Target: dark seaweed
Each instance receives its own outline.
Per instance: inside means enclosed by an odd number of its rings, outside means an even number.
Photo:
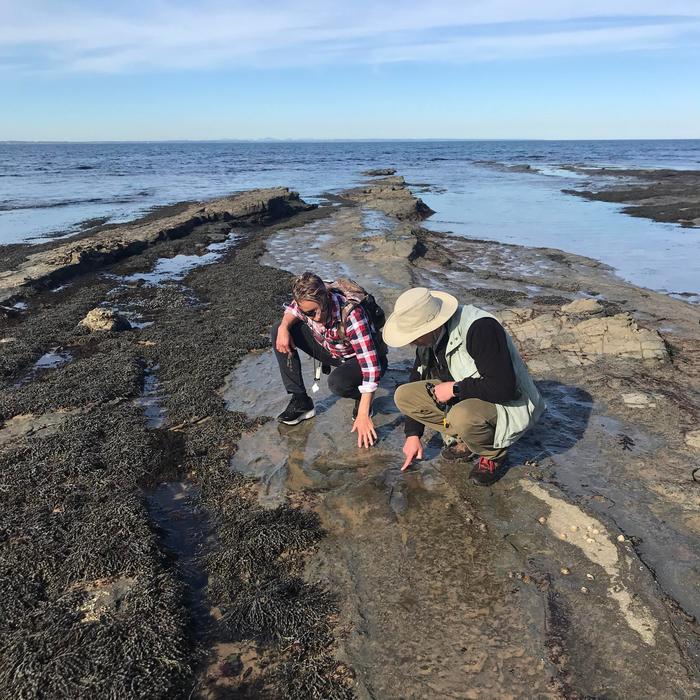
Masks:
[[[204,643],[237,639],[256,640],[265,671],[262,677],[249,678],[242,672],[235,687],[206,689],[216,697],[313,697],[348,698],[347,678],[326,673],[332,652],[333,597],[322,587],[303,579],[305,557],[324,534],[314,513],[286,506],[267,511],[256,504],[249,484],[229,470],[229,458],[242,431],[260,423],[226,410],[218,391],[225,376],[248,351],[269,345],[268,330],[290,288],[290,274],[258,265],[263,237],[275,227],[250,235],[220,263],[193,272],[184,282],[188,289],[132,287],[118,298],[135,305],[156,324],[141,331],[90,334],[77,325],[86,312],[104,300],[113,283],[88,272],[61,293],[39,292],[29,297],[30,312],[0,321],[3,334],[17,339],[3,348],[0,372],[5,378],[0,395],[2,417],[67,410],[61,425],[3,446],[0,455],[0,696],[30,698],[189,698],[202,657],[193,639],[193,612],[181,577],[150,518],[142,488],[167,478],[196,480],[215,539],[201,563],[209,577],[209,603],[222,611]],[[147,365],[157,366],[169,423],[160,430],[149,430],[137,402]],[[16,389],[13,385],[42,353],[57,345],[71,350],[74,360]],[[176,255],[184,241],[165,241],[147,254]],[[288,663],[302,669],[289,696]],[[297,688],[308,678],[309,695]]]

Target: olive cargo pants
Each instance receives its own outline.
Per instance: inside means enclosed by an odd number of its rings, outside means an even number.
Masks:
[[[442,433],[461,440],[473,453],[495,461],[500,461],[507,455],[507,448],[495,448],[493,444],[497,415],[495,404],[474,398],[466,399],[448,407],[447,416],[440,410],[427,391],[426,384],[430,383],[435,384],[440,382],[434,381],[415,381],[400,386],[396,389],[394,400],[401,413],[408,415],[426,426]],[[442,423],[446,420],[446,426]]]

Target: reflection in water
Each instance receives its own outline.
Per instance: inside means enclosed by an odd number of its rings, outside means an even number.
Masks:
[[[365,237],[378,235],[393,231],[396,226],[396,220],[375,209],[370,209],[366,208],[362,210],[362,231],[361,235]]]
[[[70,351],[55,348],[40,357],[28,372],[13,385],[14,388],[19,388],[34,380],[48,370],[53,370],[66,364],[73,361],[74,357]]]
[[[179,579],[184,583],[188,600],[188,606],[196,633],[201,636],[207,632],[211,619],[210,608],[205,593],[208,577],[200,564],[210,536],[210,525],[206,514],[198,505],[199,496],[197,487],[188,482],[175,481],[160,484],[146,491],[145,495],[150,517],[156,528],[165,549],[174,557]]]
[[[551,168],[544,174],[502,172],[474,164],[455,163],[443,165],[442,174],[448,192],[441,194],[426,193],[421,195],[426,204],[437,212],[422,225],[434,231],[451,231],[459,235],[528,246],[551,247],[586,256],[611,265],[626,279],[636,284],[658,290],[673,292],[697,292],[697,281],[700,277],[700,260],[695,253],[696,241],[675,224],[666,224],[620,214],[620,205],[601,202],[590,202],[560,191],[567,188],[581,188],[581,178],[573,173]]]
[[[386,493],[386,502],[396,514],[403,512],[407,506],[407,481],[420,482],[421,488],[431,490],[441,483],[442,478],[432,460],[440,448],[434,443],[426,447],[426,458],[407,473],[402,473],[403,419],[393,403],[393,389],[407,377],[405,368],[390,369],[383,379],[374,401],[375,415],[373,419],[378,436],[378,443],[369,450],[358,448],[356,435],[351,433],[353,401],[331,395],[324,380],[315,398],[317,416],[296,426],[287,426],[272,420],[239,440],[237,451],[231,460],[231,468],[258,481],[260,502],[268,507],[279,505],[291,492],[341,489],[366,479],[370,480]],[[288,399],[282,387],[275,358],[272,351],[246,357],[227,378],[223,391],[224,399],[229,410],[244,412],[251,416],[275,416],[283,409]],[[302,355],[302,366],[306,377],[309,373],[310,362]]]
[[[180,254],[170,258],[159,258],[151,272],[140,272],[121,278],[124,282],[135,282],[141,280],[150,285],[159,285],[165,282],[181,280],[195,268],[211,264],[219,260],[228,249],[235,244],[239,237],[240,233],[231,233],[226,241],[209,244],[206,248],[206,252],[201,255],[188,255]]]
[[[53,350],[41,356],[34,366],[34,370],[52,369],[72,361],[73,357],[71,353],[65,350],[63,351]]]
[[[150,429],[160,428],[164,425],[166,417],[166,410],[162,403],[162,390],[156,373],[159,368],[158,364],[146,368],[144,375],[144,380],[141,398],[137,399],[137,404],[143,409],[147,425]]]

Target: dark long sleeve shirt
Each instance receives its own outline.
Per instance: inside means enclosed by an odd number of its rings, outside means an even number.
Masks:
[[[476,398],[492,403],[505,403],[516,398],[517,394],[515,374],[504,329],[498,321],[488,316],[477,320],[471,324],[466,339],[466,349],[475,362],[480,378],[467,378],[455,384],[455,392],[459,397],[452,400],[452,404],[468,398]],[[417,355],[409,380],[434,379],[441,381],[454,381],[447,365],[445,353],[448,338],[446,331],[435,347],[430,349],[427,369],[421,377],[418,371],[420,364]],[[423,435],[424,425],[406,415],[404,428],[406,437]]]

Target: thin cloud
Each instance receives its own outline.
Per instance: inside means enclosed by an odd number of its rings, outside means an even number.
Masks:
[[[661,49],[672,46],[677,35],[677,27],[673,25],[650,25],[638,27],[584,29],[570,31],[534,32],[506,36],[461,37],[434,43],[387,46],[376,50],[368,60],[378,63],[405,62],[417,61],[426,62],[460,62],[525,57],[534,57],[561,54]]]
[[[0,65],[6,69],[69,72],[122,73],[147,70],[230,68],[249,66],[275,68],[329,64],[334,65],[410,62],[465,62],[520,57],[665,48],[683,44],[698,45],[700,34],[700,2],[687,0],[617,0],[578,2],[567,0],[542,0],[525,3],[520,0],[436,0],[431,3],[347,2],[318,1],[274,2],[256,8],[241,2],[202,2],[194,7],[180,1],[125,2],[96,11],[94,2],[43,2],[0,0]]]

